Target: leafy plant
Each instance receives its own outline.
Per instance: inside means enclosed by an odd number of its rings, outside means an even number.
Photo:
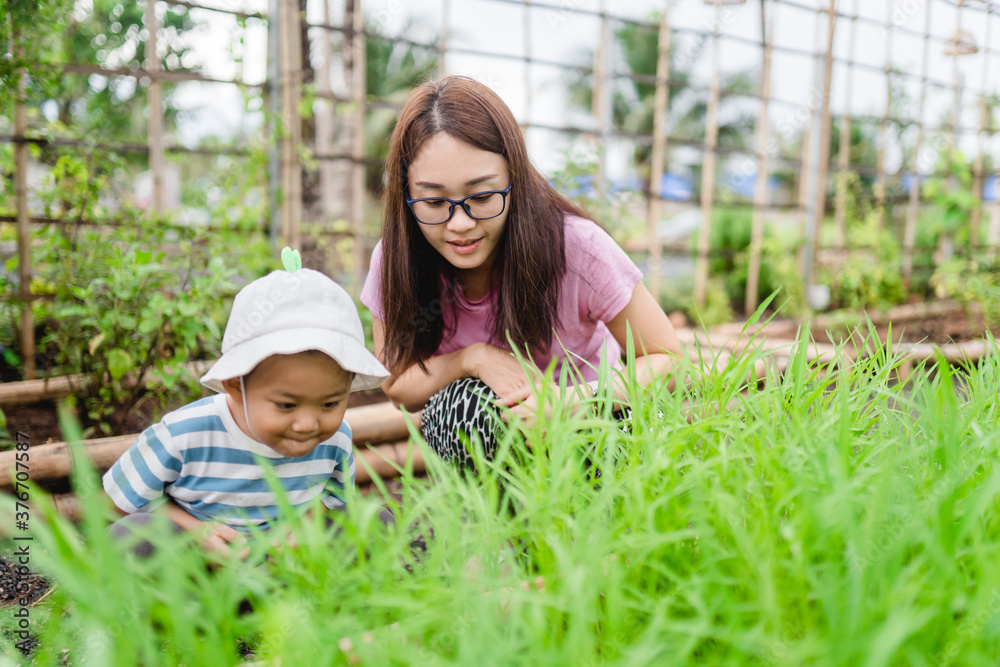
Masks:
[[[969,317],[973,317],[973,306],[981,308],[986,326],[990,328],[1000,327],[1000,266],[995,259],[963,259],[959,258],[950,260],[939,267],[931,278],[930,283],[938,298],[953,298],[963,305]]]
[[[41,267],[49,267],[43,278],[45,292],[55,298],[38,309],[37,317],[45,332],[38,343],[51,354],[50,372],[83,374],[88,379],[76,391],[89,421],[106,433],[121,427],[123,418],[149,393],[136,391],[136,387],[148,379],[157,381],[156,390],[148,390],[163,401],[170,395],[174,400],[191,395],[191,375],[183,372],[183,363],[217,356],[222,330],[224,296],[234,288],[222,257],[214,257],[197,237],[166,244],[153,219],[135,218],[133,227],[120,229],[113,235],[91,230],[75,231],[75,239],[52,227],[43,234],[43,245],[36,256]],[[170,246],[170,252],[158,249]]]
[[[226,299],[235,289],[233,269],[227,263],[228,249],[238,241],[246,251],[243,269],[260,273],[269,247],[236,228],[230,231],[177,227],[151,215],[122,207],[115,212],[117,225],[103,227],[86,222],[110,215],[97,195],[109,189],[115,163],[87,155],[77,156],[61,155],[50,173],[52,181],[39,194],[47,215],[75,221],[35,228],[32,251],[35,274],[31,291],[46,298],[33,302],[38,344],[45,374],[81,374],[85,378],[75,390],[88,424],[106,433],[120,430],[127,415],[145,400],[181,402],[199,393],[184,363],[201,359],[212,359],[218,354],[227,310]],[[14,321],[20,305],[16,300],[3,304],[0,321]],[[18,260],[14,257],[5,268],[13,274]]]
[[[621,244],[644,233],[645,221],[634,213],[643,199],[635,192],[613,189],[609,183],[603,184],[604,192],[600,192],[598,178],[600,171],[599,152],[571,149],[564,152],[563,166],[552,174],[551,181],[554,188],[579,206],[590,215]]]
[[[825,272],[824,283],[830,285],[832,307],[849,309],[884,308],[906,300],[906,291],[898,268],[900,253],[899,243],[889,229],[876,227],[876,212],[869,207],[861,220],[851,215],[855,220],[847,229],[847,246],[853,249],[849,256],[838,266]]]
[[[976,199],[972,191],[973,180],[972,169],[964,155],[956,151],[946,151],[939,160],[936,171],[948,171],[946,175],[929,178],[924,182],[922,195],[927,200],[934,202],[938,213],[932,219],[929,231],[939,239],[948,236],[960,244],[969,245],[969,222],[972,210],[976,205]]]

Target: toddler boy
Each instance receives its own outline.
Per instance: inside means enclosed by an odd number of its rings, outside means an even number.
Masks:
[[[164,520],[148,511],[165,495],[165,514],[176,530],[203,530],[209,550],[225,550],[229,544],[241,543],[250,526],[264,527],[278,516],[277,499],[263,473],[270,466],[293,508],[305,508],[319,496],[329,510],[344,506],[346,487],[353,486],[355,473],[350,427],[344,420],[349,393],[379,387],[389,373],[366,348],[362,325],[353,301],[343,289],[321,273],[307,269],[274,272],[247,285],[236,296],[224,335],[221,356],[200,382],[218,394],[194,402],[164,416],[160,422],[146,429],[104,476],[103,486],[125,518],[112,525],[110,533],[118,538],[132,534],[133,528]],[[135,546],[137,554],[148,554],[153,548],[146,542]]]

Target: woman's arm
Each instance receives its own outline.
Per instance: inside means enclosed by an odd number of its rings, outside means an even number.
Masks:
[[[487,343],[476,343],[456,351],[431,357],[425,361],[426,374],[416,363],[400,373],[391,375],[381,387],[395,406],[414,412],[421,410],[433,395],[453,382],[463,377],[475,377],[480,379],[496,393],[502,397],[527,386],[527,379],[519,362],[510,352]],[[375,356],[384,360],[384,323],[373,316],[373,339]]]
[[[624,309],[606,325],[624,352],[627,345],[627,333],[630,329],[636,354],[634,368],[637,383],[644,387],[670,373],[682,353],[681,345],[671,322],[641,280],[634,289],[631,297]],[[615,402],[626,397],[625,389],[617,377],[612,394]],[[673,389],[674,381],[671,377],[669,387]]]
[[[635,371],[637,383],[643,387],[669,374],[676,364],[675,360],[682,352],[679,340],[673,327],[666,315],[641,281],[633,289],[629,302],[607,325],[623,351],[627,349],[628,330],[631,330],[635,353]],[[500,402],[511,408],[510,412],[530,424],[535,417],[537,406],[532,389],[529,385]],[[571,386],[563,399],[570,410],[577,410],[578,406],[589,405],[592,395],[587,387],[585,392]],[[613,382],[612,397],[615,409],[627,399],[627,390],[617,372],[610,377]],[[668,386],[673,389],[674,379],[670,378]],[[628,374],[625,368],[622,375]]]

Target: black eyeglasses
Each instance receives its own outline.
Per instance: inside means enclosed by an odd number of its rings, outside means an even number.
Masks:
[[[412,199],[406,194],[405,200],[416,220],[420,223],[426,225],[435,225],[447,223],[452,217],[456,206],[461,206],[469,217],[476,220],[484,220],[493,218],[502,214],[505,209],[507,195],[511,192],[512,183],[503,190],[487,191],[471,194],[459,200],[437,197]]]

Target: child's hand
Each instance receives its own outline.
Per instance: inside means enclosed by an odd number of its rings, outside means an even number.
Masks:
[[[245,560],[249,554],[246,535],[221,522],[205,522],[201,540],[204,547],[208,552],[227,556],[237,549],[236,556],[241,560]]]

